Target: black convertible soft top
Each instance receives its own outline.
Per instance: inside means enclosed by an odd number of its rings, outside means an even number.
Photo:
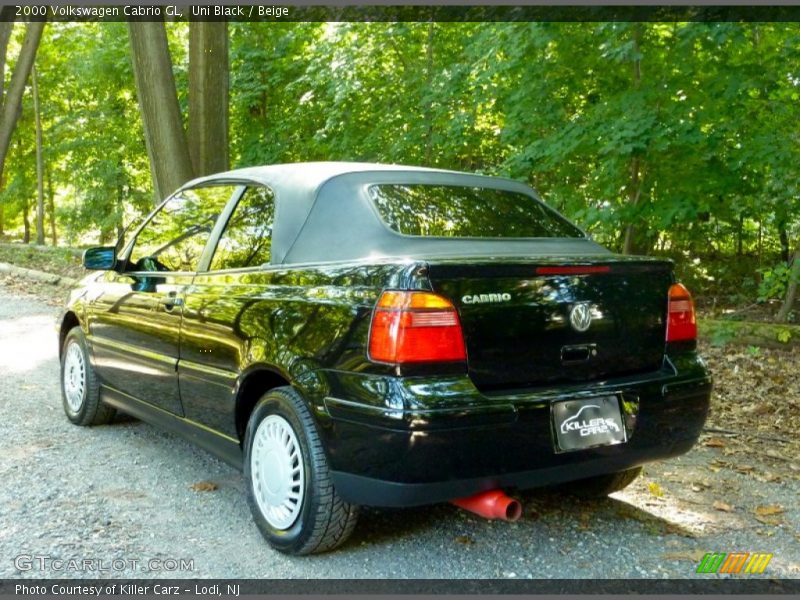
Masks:
[[[272,243],[272,264],[314,263],[387,258],[414,258],[587,256],[609,254],[608,250],[585,237],[565,238],[450,238],[407,236],[394,231],[382,221],[368,192],[370,186],[378,184],[424,184],[496,189],[521,193],[530,197],[533,202],[541,202],[533,190],[525,184],[508,179],[418,167],[348,162],[309,162],[257,167],[235,170],[191,181],[184,188],[212,183],[227,182],[259,183],[270,187],[275,194],[276,209]]]

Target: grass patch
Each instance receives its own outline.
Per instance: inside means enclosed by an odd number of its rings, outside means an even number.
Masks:
[[[81,260],[81,251],[70,248],[50,247],[39,247],[20,244],[5,244],[0,244],[0,261],[20,267],[42,271],[68,277],[79,278],[85,275]]]
[[[699,336],[713,345],[722,346],[729,344],[760,347],[781,348],[787,349],[800,346],[800,326],[749,321],[736,321],[716,319],[699,319],[698,324]]]

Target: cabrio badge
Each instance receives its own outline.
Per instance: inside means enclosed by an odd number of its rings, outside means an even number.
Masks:
[[[589,303],[578,303],[573,306],[569,315],[570,324],[577,332],[586,332],[591,325],[592,319],[591,309]]]
[[[464,295],[461,300],[465,304],[497,303],[511,301],[511,293],[489,293],[491,294],[468,295]]]

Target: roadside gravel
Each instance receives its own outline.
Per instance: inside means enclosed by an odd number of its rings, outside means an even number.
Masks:
[[[553,491],[525,493],[525,517],[515,524],[485,521],[446,504],[409,510],[365,510],[351,542],[334,554],[290,559],[268,548],[250,520],[241,474],[182,440],[125,416],[108,426],[84,429],[71,425],[62,414],[54,322],[58,309],[0,281],[0,577],[122,577],[327,578],[635,578],[695,577],[696,564],[705,552],[757,551],[774,553],[768,576],[800,578],[800,513],[797,500],[800,483],[796,456],[768,457],[765,446],[750,446],[745,462],[752,469],[739,472],[743,457],[725,454],[725,447],[700,445],[687,456],[648,467],[644,478],[611,499],[584,503]],[[123,570],[67,572],[14,562],[20,555],[103,560],[107,567],[114,558],[127,564]],[[193,570],[147,570],[148,562],[185,559],[192,562]],[[757,521],[756,509],[777,506],[781,511]],[[214,490],[195,491],[194,484],[212,481]]]

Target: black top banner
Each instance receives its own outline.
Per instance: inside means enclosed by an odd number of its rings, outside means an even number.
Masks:
[[[147,21],[217,21],[250,22],[366,22],[371,21],[416,22],[432,21],[443,22],[689,22],[800,22],[800,6],[523,6],[477,6],[429,5],[379,6],[375,5],[321,6],[225,4],[187,5],[121,5],[41,4],[33,5],[5,6],[0,14],[0,20],[35,21],[109,22],[134,20]]]

